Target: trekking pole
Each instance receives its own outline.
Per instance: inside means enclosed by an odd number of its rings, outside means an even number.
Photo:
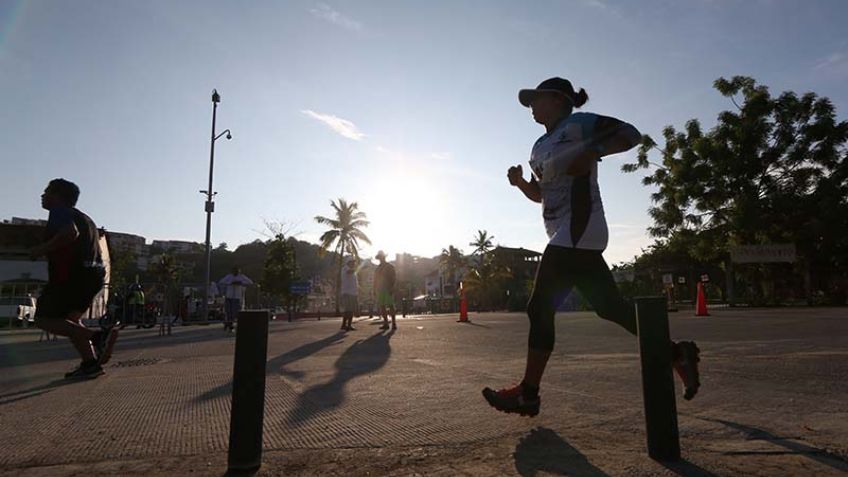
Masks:
[[[640,297],[635,300],[641,367],[644,405],[646,424],[648,455],[655,460],[675,461],[680,459],[680,452],[674,383],[672,371],[672,352],[668,321],[666,297]]]

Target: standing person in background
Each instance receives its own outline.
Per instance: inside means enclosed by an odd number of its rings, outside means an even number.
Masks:
[[[349,257],[342,269],[340,288],[340,307],[342,311],[342,321],[341,330],[350,331],[356,330],[352,325],[353,316],[356,311],[358,302],[358,280],[356,272],[356,259],[353,257]]]
[[[232,332],[234,322],[238,312],[242,310],[244,304],[245,292],[247,286],[253,285],[253,281],[241,272],[238,266],[232,268],[232,273],[219,280],[219,284],[225,288],[225,322],[224,327],[226,331]]]
[[[525,372],[519,384],[497,390],[487,387],[482,393],[487,402],[497,410],[534,417],[540,410],[540,383],[555,342],[555,312],[575,286],[591,304],[600,317],[618,324],[633,335],[638,334],[634,307],[623,299],[602,254],[608,244],[608,230],[598,183],[598,163],[602,157],[627,151],[638,145],[641,135],[635,127],[615,118],[584,112],[573,113],[573,109],[582,107],[589,97],[583,88],[576,92],[568,79],[552,78],[542,82],[537,88],[520,90],[518,100],[524,106],[530,108],[533,119],[547,130],[534,144],[529,163],[532,173],[529,181],[525,179],[520,165],[509,168],[507,176],[509,183],[519,189],[527,199],[540,204],[549,241],[537,270],[532,293],[527,308],[530,325]],[[699,349],[692,340],[666,343],[674,366],[685,387],[684,399],[692,399],[699,390]]]
[[[381,329],[385,330],[389,328],[388,319],[388,314],[391,313],[392,321],[392,329],[396,330],[396,310],[394,300],[394,292],[396,280],[396,272],[394,266],[386,261],[386,255],[384,251],[380,250],[374,257],[380,262],[374,273],[374,291],[380,316],[384,319]]]
[[[128,313],[130,318],[130,322],[136,324],[136,328],[140,330],[144,321],[145,301],[145,297],[142,286],[139,282],[137,274],[136,277],[135,282],[128,287],[128,295],[127,299]]]

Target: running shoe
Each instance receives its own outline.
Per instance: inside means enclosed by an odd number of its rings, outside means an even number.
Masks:
[[[684,385],[684,399],[689,400],[693,399],[699,390],[700,385],[698,364],[700,360],[700,351],[694,341],[681,341],[673,345],[673,366],[675,371],[680,378]]]
[[[120,330],[116,327],[107,328],[109,329],[96,331],[91,341],[96,351],[97,364],[101,366],[106,364],[110,360],[114,347],[116,341]]]
[[[493,407],[498,410],[507,413],[515,413],[524,416],[532,417],[538,415],[540,408],[540,396],[530,399],[525,398],[521,383],[512,387],[495,391],[487,387],[483,389],[482,393],[487,402]]]
[[[104,374],[102,367],[95,361],[90,362],[83,362],[75,369],[65,374],[65,379],[92,379]]]

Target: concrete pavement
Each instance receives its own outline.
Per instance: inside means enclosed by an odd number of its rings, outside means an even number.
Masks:
[[[677,398],[684,461],[672,466],[651,461],[646,455],[637,341],[623,330],[588,313],[564,313],[557,316],[557,346],[542,385],[542,413],[535,419],[507,416],[490,409],[479,394],[482,387],[507,385],[521,379],[526,348],[527,318],[522,314],[471,314],[472,324],[458,324],[455,316],[401,318],[397,332],[380,332],[376,321],[358,321],[354,332],[339,332],[339,320],[271,323],[266,397],[263,475],[846,475],[848,471],[848,332],[848,309],[715,309],[710,317],[698,318],[682,312],[671,314],[672,337],[697,340],[702,351],[702,392],[690,403]],[[158,337],[155,330],[127,330],[119,341],[106,375],[93,381],[70,383],[60,377],[77,363],[69,342],[39,343],[37,331],[0,335],[0,475],[141,475],[222,475],[226,466],[233,339],[216,326],[176,328],[173,337]]]

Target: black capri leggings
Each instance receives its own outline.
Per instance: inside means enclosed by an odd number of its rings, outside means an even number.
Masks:
[[[602,256],[602,251],[587,250],[548,245],[545,250],[537,271],[533,290],[527,309],[530,322],[529,345],[531,349],[551,351],[554,347],[555,337],[554,317],[556,310],[572,289],[576,286],[601,318],[618,323],[633,335],[637,333],[634,307],[622,298],[608,266]]]

